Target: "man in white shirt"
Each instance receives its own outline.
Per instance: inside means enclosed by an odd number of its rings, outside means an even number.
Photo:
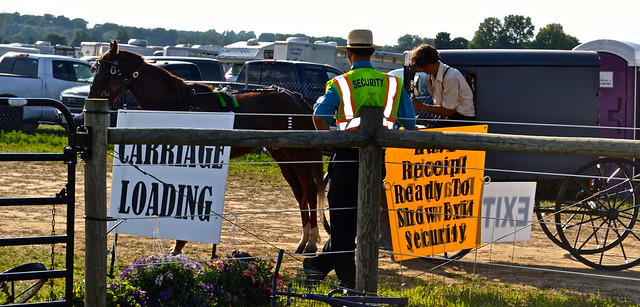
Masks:
[[[412,50],[409,62],[417,71],[428,73],[427,86],[428,90],[434,101],[434,105],[426,105],[413,98],[414,107],[416,111],[422,111],[431,113],[448,119],[465,121],[476,119],[475,108],[473,98],[473,93],[471,88],[460,71],[447,65],[440,61],[440,56],[436,48],[428,44],[422,44]],[[440,121],[437,126],[441,127],[446,126],[455,126],[468,124],[464,122],[446,122]]]

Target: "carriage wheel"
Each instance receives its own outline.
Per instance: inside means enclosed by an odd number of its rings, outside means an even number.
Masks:
[[[640,206],[640,175],[636,175],[640,170],[640,164],[631,160],[616,158],[601,158],[590,162],[579,168],[576,172],[576,176],[570,176],[563,182],[556,200],[555,217],[557,236],[563,243],[562,247],[568,250],[576,259],[593,268],[604,270],[623,270],[634,266],[640,263],[640,234],[634,229]]]
[[[556,224],[555,220],[556,204],[551,201],[536,201],[534,211],[537,218],[537,222],[545,234],[550,240],[561,248],[565,248],[564,244],[559,237],[559,234],[555,226]]]

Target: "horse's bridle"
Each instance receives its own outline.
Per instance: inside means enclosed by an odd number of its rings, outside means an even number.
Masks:
[[[146,64],[143,60],[139,68],[131,73],[131,76],[122,78],[122,71],[117,64],[119,64],[117,59],[112,61],[102,59],[98,59],[94,64],[91,69],[98,74],[108,74],[108,77],[106,78],[107,88],[100,93],[101,97],[107,97],[113,92],[120,90],[122,94],[126,89],[129,84],[134,80],[139,77],[140,71],[142,71]],[[120,83],[109,89],[109,85],[111,82],[111,78],[117,75],[119,77]],[[102,70],[101,67],[105,64],[111,65],[110,66],[109,70]]]

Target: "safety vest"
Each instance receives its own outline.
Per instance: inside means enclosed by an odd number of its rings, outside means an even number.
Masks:
[[[361,119],[359,113],[361,106],[380,106],[384,108],[383,115],[383,127],[387,129],[393,129],[397,117],[398,107],[400,101],[402,88],[400,79],[395,76],[382,73],[371,68],[360,68],[348,72],[333,79],[329,82],[328,86],[334,86],[341,98],[341,102],[336,117],[337,126],[339,130],[353,130],[359,128]]]

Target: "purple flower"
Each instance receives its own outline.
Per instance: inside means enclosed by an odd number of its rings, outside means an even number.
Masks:
[[[166,301],[167,300],[171,297],[171,292],[173,291],[173,287],[169,287],[160,293],[160,297],[161,299]]]

